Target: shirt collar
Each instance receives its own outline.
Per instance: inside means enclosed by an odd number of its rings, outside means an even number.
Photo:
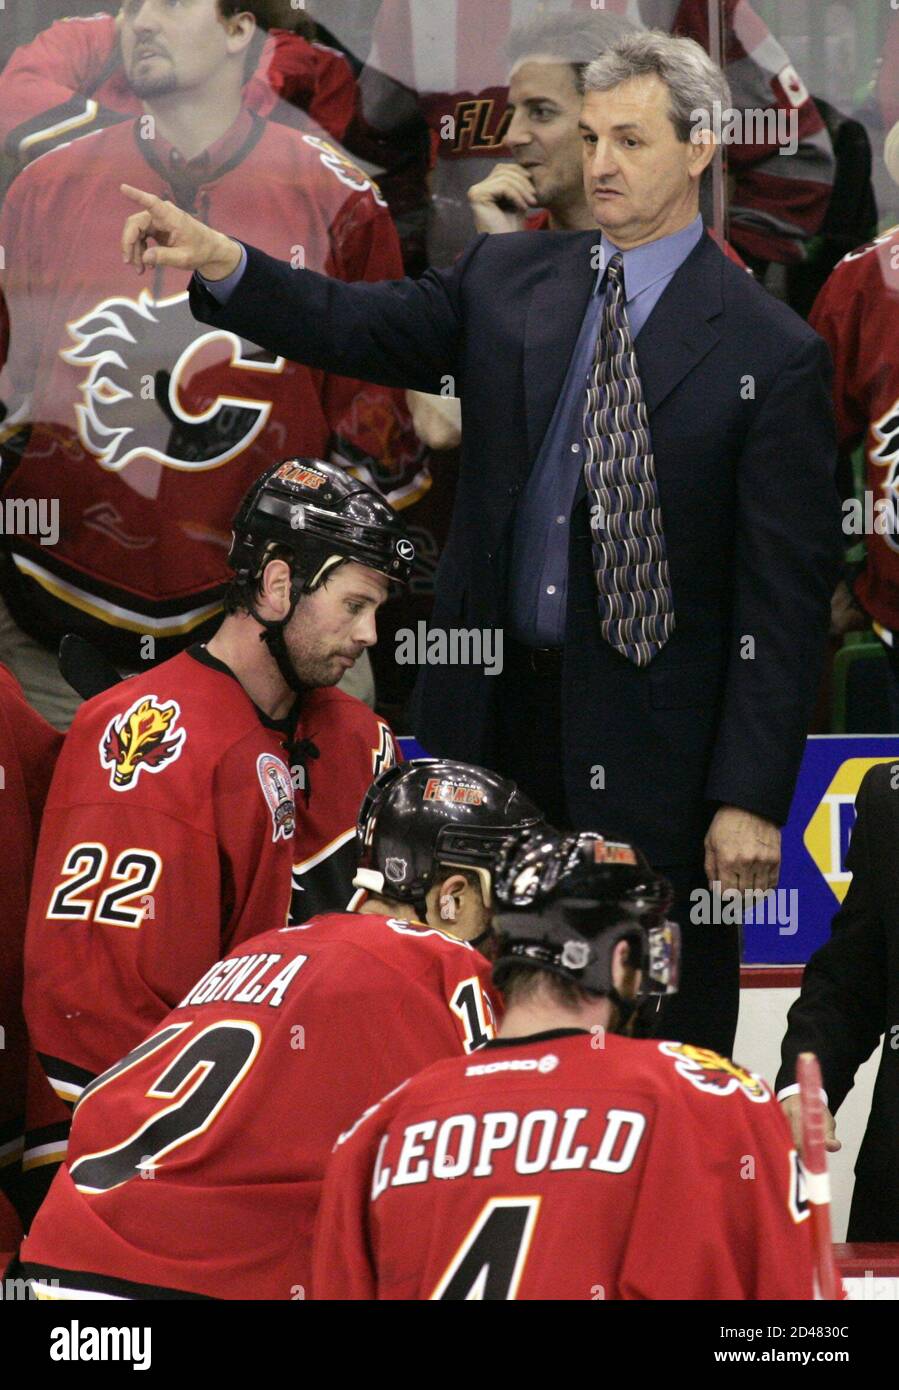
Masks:
[[[630,302],[660,279],[673,275],[698,243],[704,232],[703,217],[699,214],[688,226],[674,233],[623,252],[603,233],[601,239],[603,257],[596,276],[593,293],[597,294],[604,282],[607,267],[613,255],[623,255],[623,267],[626,302]]]
[[[232,160],[247,142],[255,125],[253,114],[244,105],[230,128],[216,141],[192,159],[186,160],[176,148],[161,135],[157,133],[153,141],[153,153],[160,169],[175,177],[197,184],[213,179],[220,170]]]

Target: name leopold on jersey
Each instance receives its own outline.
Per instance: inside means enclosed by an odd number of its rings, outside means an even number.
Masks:
[[[585,1107],[569,1107],[562,1111],[541,1107],[519,1114],[511,1110],[489,1111],[483,1115],[455,1114],[441,1121],[428,1120],[405,1126],[395,1167],[384,1162],[392,1135],[389,1131],[381,1140],[373,1177],[371,1198],[374,1202],[386,1189],[424,1183],[431,1179],[492,1176],[494,1155],[509,1150],[516,1174],[531,1175],[544,1171],[587,1170],[615,1174],[627,1172],[633,1163],[646,1128],[646,1117],[640,1112],[612,1107],[598,1118]]]

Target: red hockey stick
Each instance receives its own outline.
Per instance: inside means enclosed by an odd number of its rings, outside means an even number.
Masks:
[[[837,1301],[843,1297],[841,1281],[833,1256],[830,1214],[830,1185],[825,1146],[824,1104],[821,1097],[822,1083],[820,1065],[814,1053],[808,1052],[798,1055],[796,1072],[801,1106],[802,1158],[806,1175],[807,1195],[809,1201],[815,1272],[820,1299]]]

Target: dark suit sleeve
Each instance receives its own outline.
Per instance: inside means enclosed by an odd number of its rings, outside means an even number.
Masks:
[[[889,783],[894,768],[882,766],[873,768],[862,782],[856,801],[858,814],[846,862],[853,876],[844,902],[833,920],[831,939],[813,954],[805,969],[800,996],[789,1011],[787,1032],[782,1044],[782,1065],[776,1081],[776,1091],[794,1083],[797,1054],[808,1049],[818,1055],[830,1110],[835,1113],[852,1087],[856,1070],[876,1048],[886,1025],[888,963],[882,921],[877,906],[877,858],[872,849],[873,817],[890,814],[883,798],[899,796]]]
[[[826,345],[819,339],[806,340],[779,370],[748,435],[737,465],[737,527],[729,667],[707,788],[708,800],[741,808],[783,825],[787,817],[821,673],[830,618],[830,598],[837,579],[841,555],[838,500],[835,488],[836,440],[830,389],[831,363]]]
[[[245,274],[225,306],[219,305],[195,276],[190,283],[190,310],[199,321],[236,333],[280,356],[331,372],[387,386],[448,394],[455,392],[462,324],[461,287],[468,263],[484,239],[478,237],[450,270],[428,270],[420,280],[347,283],[312,271],[297,270],[250,246]]]

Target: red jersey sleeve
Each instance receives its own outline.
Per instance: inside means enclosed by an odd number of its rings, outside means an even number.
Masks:
[[[321,1201],[316,1221],[313,1251],[312,1297],[317,1300],[370,1301],[377,1297],[377,1280],[369,1239],[369,1211],[373,1173],[376,1167],[379,1150],[394,1112],[393,1098],[402,1095],[404,1083],[361,1117],[353,1127],[338,1139],[326,1170]]]
[[[122,113],[105,108],[90,95],[119,63],[115,19],[108,15],[60,20],[14,51],[0,78],[0,139],[9,155],[25,162],[55,146],[122,119]]]

